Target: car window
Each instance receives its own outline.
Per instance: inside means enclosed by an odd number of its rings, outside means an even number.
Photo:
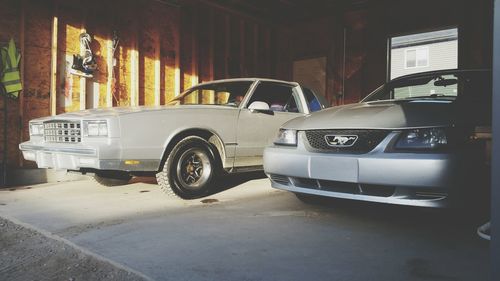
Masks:
[[[225,82],[202,85],[193,87],[178,97],[173,99],[169,104],[194,105],[221,105],[237,107],[243,99],[252,83],[252,81],[238,81],[236,82]]]
[[[260,82],[255,91],[247,105],[247,106],[255,101],[259,101],[267,103],[272,111],[279,112],[303,112],[298,96],[299,96],[294,86],[286,84],[282,84],[273,82]]]
[[[302,87],[302,92],[303,92],[310,112],[313,112],[318,111],[326,107],[326,102],[321,97],[314,93],[311,89],[304,87]]]
[[[375,92],[367,97],[364,101],[389,100],[416,99],[414,98],[433,98],[454,99],[458,94],[458,90],[459,78],[454,74],[435,74],[431,76],[416,77],[412,79],[402,80],[398,80],[391,82],[380,88]]]

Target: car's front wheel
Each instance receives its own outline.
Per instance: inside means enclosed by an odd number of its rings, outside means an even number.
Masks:
[[[166,160],[162,170],[156,176],[158,184],[165,193],[169,195],[177,196],[184,199],[190,199],[199,198],[207,195],[210,191],[215,180],[216,168],[214,155],[208,142],[202,138],[193,136],[182,139],[172,150]]]

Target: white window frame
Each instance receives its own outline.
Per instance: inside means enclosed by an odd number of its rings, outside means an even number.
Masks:
[[[405,49],[404,64],[404,69],[411,69],[428,67],[429,65],[429,47],[427,46],[423,46],[421,47],[413,48],[409,48]],[[419,50],[425,50],[426,55],[427,59],[426,61],[426,65],[418,65],[418,57],[417,55]],[[407,60],[407,55],[409,51],[415,51],[415,66],[411,67],[408,67]]]

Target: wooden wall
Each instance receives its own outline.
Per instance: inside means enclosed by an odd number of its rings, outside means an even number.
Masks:
[[[272,35],[275,29],[268,24],[212,5],[208,2],[191,0],[163,2],[159,1],[119,0],[102,1],[92,0],[0,0],[0,43],[4,43],[13,37],[22,54],[21,63],[24,89],[18,100],[9,99],[8,164],[12,167],[25,166],[32,167],[33,163],[22,161],[18,148],[19,143],[28,139],[28,121],[38,117],[85,109],[113,106],[158,105],[165,104],[177,94],[197,83],[217,79],[245,76],[274,77],[274,62],[272,54]],[[98,70],[90,80],[69,74],[73,54],[80,54],[79,35],[85,31],[93,37],[91,48],[96,58]],[[111,74],[112,63],[111,40],[115,31],[120,40],[116,55],[116,79],[114,83]],[[0,144],[0,155],[4,151]]]
[[[38,117],[97,107],[165,104],[178,93],[200,82],[235,77],[265,77],[291,80],[293,60],[323,56],[327,57],[326,82],[327,97],[332,104],[343,104],[358,101],[386,79],[387,38],[393,35],[450,26],[459,26],[459,67],[491,67],[491,1],[446,0],[440,1],[383,0],[354,10],[341,7],[325,17],[279,25],[216,4],[208,0],[159,1],[155,0],[111,0],[107,1],[89,0],[0,0],[0,43],[4,43],[13,37],[22,54],[21,67],[24,89],[18,100],[9,100],[8,136],[9,140],[9,165],[13,167],[33,165],[20,160],[18,144],[28,139],[28,121]],[[79,36],[83,30],[93,37],[92,47],[99,69],[91,80],[68,74],[67,63],[73,54],[80,53]],[[110,41],[115,31],[121,41],[115,54],[116,62],[116,82],[111,79],[112,60]],[[4,152],[0,142],[0,154]]]

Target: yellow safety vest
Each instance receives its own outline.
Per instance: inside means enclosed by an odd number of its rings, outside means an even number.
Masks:
[[[1,71],[2,77],[0,77],[0,81],[4,86],[8,94],[17,98],[20,90],[22,90],[21,79],[19,69],[19,64],[21,57],[17,50],[13,38],[9,42],[8,46],[0,49],[1,59]]]

